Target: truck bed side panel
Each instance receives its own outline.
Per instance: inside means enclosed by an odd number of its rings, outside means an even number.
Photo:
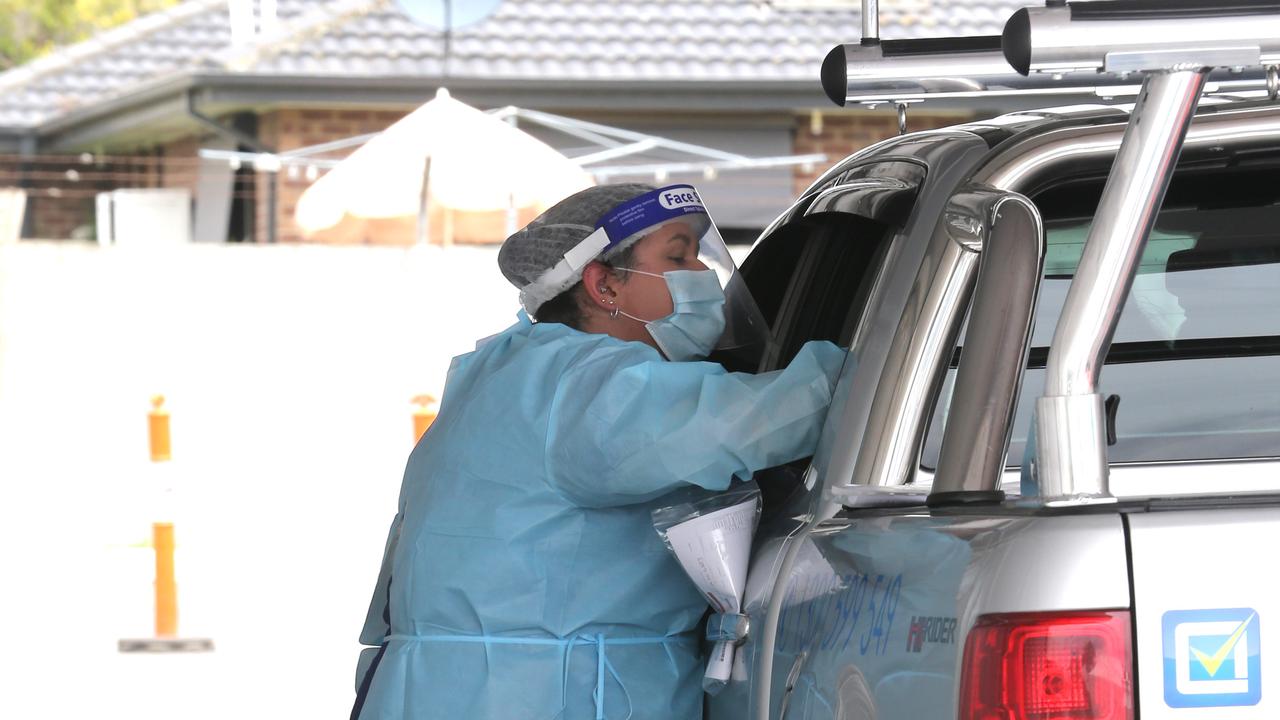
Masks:
[[[1277,665],[1267,659],[1280,645],[1280,583],[1274,554],[1280,542],[1280,508],[1255,506],[1230,509],[1165,511],[1130,515],[1139,683],[1139,710],[1142,720],[1174,718],[1181,720],[1250,720],[1280,716],[1279,685],[1268,679],[1277,672]]]

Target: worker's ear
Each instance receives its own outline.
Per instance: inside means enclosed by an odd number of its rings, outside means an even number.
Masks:
[[[619,286],[623,283],[616,272],[610,267],[599,261],[592,261],[584,267],[582,280],[585,291],[592,306],[611,313],[616,309]]]

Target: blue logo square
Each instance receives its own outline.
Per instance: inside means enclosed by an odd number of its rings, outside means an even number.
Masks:
[[[1174,708],[1243,706],[1256,705],[1261,698],[1260,620],[1257,612],[1249,607],[1228,609],[1184,610],[1166,612],[1162,619],[1164,675],[1164,696],[1167,705]]]

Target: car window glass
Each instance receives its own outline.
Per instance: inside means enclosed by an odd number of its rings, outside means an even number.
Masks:
[[[1277,172],[1238,177],[1205,176],[1182,182],[1172,190],[1144,252],[1100,379],[1100,391],[1120,396],[1116,425],[1118,443],[1108,451],[1112,463],[1267,457],[1280,455],[1280,289],[1280,206],[1275,199],[1240,190],[1266,182],[1275,193]],[[1032,340],[1032,347],[1015,420],[1007,465],[1014,468],[1022,462],[1034,401],[1044,388],[1044,364],[1056,325],[1092,220],[1055,214],[1062,203],[1036,198],[1045,216],[1047,247],[1045,273]],[[953,363],[935,411],[922,458],[922,467],[935,468],[956,373]],[[1095,202],[1101,186],[1092,190]]]
[[[760,369],[769,370],[785,367],[807,340],[829,340],[847,348],[866,303],[866,298],[893,231],[886,224],[842,213],[818,213],[778,229],[756,247],[742,266],[743,277],[769,323],[774,340],[773,351]],[[808,458],[758,472],[754,476],[763,494],[766,516],[786,505],[786,499],[799,490],[804,469],[808,464]]]
[[[789,277],[785,290],[779,297],[770,323],[777,346],[777,353],[765,363],[764,370],[785,367],[805,343],[812,340],[827,340],[847,347],[857,318],[861,315],[873,271],[879,264],[890,231],[886,226],[871,220],[841,213],[822,213],[808,217],[791,230],[794,234],[786,239],[800,248],[791,271],[779,273]],[[785,269],[774,265],[775,272]]]

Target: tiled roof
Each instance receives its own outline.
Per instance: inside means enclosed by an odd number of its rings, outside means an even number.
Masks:
[[[827,0],[505,0],[488,19],[454,31],[448,69],[450,77],[522,80],[605,81],[789,81],[813,83],[822,58],[835,43],[857,41],[861,31],[858,3]],[[89,106],[165,79],[197,72],[269,76],[439,78],[444,70],[444,45],[441,31],[413,23],[391,2],[372,0],[278,0],[279,31],[259,38],[255,48],[232,50],[227,0],[189,0],[171,9],[146,17],[0,75],[0,126],[34,126],[76,108]],[[881,0],[881,34],[885,39],[998,34],[1011,13],[1032,0]]]
[[[0,126],[32,126],[79,107],[91,105],[128,92],[150,82],[196,71],[232,71],[238,56],[231,51],[231,34],[227,0],[188,0],[172,8],[148,15],[0,75]],[[280,31],[276,38],[290,38],[300,27],[334,18],[333,8],[351,3],[320,0],[279,0]]]

